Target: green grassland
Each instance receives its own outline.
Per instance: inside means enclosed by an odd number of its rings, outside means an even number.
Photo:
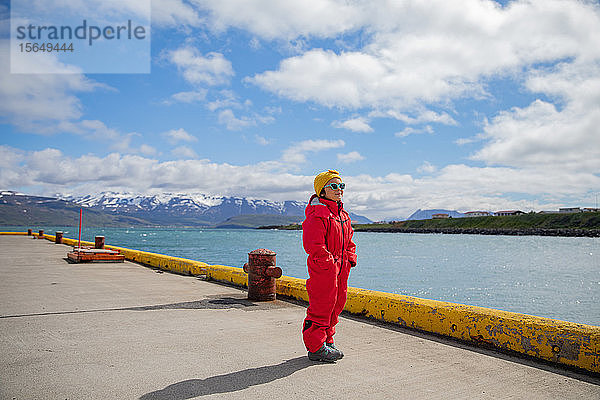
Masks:
[[[403,229],[409,229],[460,228],[499,229],[600,229],[600,212],[586,212],[584,213],[560,214],[537,214],[533,213],[513,216],[496,216],[461,218],[436,219],[403,221],[391,224],[359,224],[355,225],[355,230],[358,231],[367,229],[371,231],[378,230],[397,229],[401,231]]]
[[[461,218],[415,220],[381,224],[353,224],[355,231],[382,232],[420,232],[502,234],[550,234],[554,232],[558,235],[573,236],[600,236],[600,212],[587,212],[583,213],[561,214],[538,214],[534,213],[512,216],[496,216]],[[262,229],[275,229],[298,230],[302,227],[298,225],[281,225],[279,226],[263,226]]]

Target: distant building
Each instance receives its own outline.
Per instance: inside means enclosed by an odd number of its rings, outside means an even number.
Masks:
[[[467,217],[474,217],[489,216],[490,214],[489,212],[485,211],[470,211],[463,214]]]
[[[432,219],[448,219],[449,217],[449,215],[445,213],[437,213],[432,215]]]
[[[559,208],[559,212],[562,213],[578,213],[583,211],[578,207],[567,207],[565,208]]]
[[[582,211],[585,212],[599,212],[600,210],[600,208],[583,208]]]
[[[509,210],[507,211],[499,211],[495,212],[495,215],[498,216],[505,216],[520,215],[525,213],[519,210]]]

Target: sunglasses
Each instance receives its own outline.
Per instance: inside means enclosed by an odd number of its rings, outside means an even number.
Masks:
[[[325,187],[329,187],[333,190],[337,190],[339,189],[344,190],[346,186],[345,183],[332,183],[328,185],[323,186]]]

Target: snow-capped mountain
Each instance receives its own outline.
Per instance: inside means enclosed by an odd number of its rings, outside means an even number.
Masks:
[[[84,212],[84,219],[89,226],[171,226],[256,227],[264,225],[282,225],[301,222],[304,217],[304,209],[307,203],[295,201],[276,202],[267,200],[232,197],[209,196],[202,194],[176,194],[164,193],[156,195],[143,195],[127,193],[104,192],[97,195],[74,196],[66,195],[57,195],[50,197],[32,196],[7,190],[0,190],[0,225],[23,225],[38,223],[61,225],[77,225],[79,218],[79,209],[82,205],[88,210]],[[369,219],[350,213],[352,220],[359,223],[369,223]]]
[[[79,204],[85,207],[121,215],[126,215],[160,223],[172,223],[176,218],[179,223],[202,224],[214,224],[235,216],[247,214],[264,214],[292,216],[303,216],[305,203],[294,201],[279,202],[264,200],[233,197],[211,196],[195,193],[191,194],[171,193],[164,193],[156,195],[140,195],[129,193],[103,192],[96,195],[88,195],[79,197],[69,196],[57,196],[62,199]]]

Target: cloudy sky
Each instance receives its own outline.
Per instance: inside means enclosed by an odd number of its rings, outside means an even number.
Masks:
[[[152,0],[151,74],[16,74],[10,72],[10,1],[1,0],[0,9],[0,189],[35,194],[85,194],[111,190],[137,193],[188,192],[281,200],[308,200],[314,175],[325,169],[338,168],[347,183],[345,205],[352,211],[376,220],[406,217],[417,209],[442,208],[459,210],[554,209],[563,206],[593,206],[600,191],[600,6],[597,1],[381,0]],[[72,7],[87,8],[92,15],[99,0],[43,0],[46,7],[67,3]],[[123,14],[136,14],[136,0],[121,0]]]

